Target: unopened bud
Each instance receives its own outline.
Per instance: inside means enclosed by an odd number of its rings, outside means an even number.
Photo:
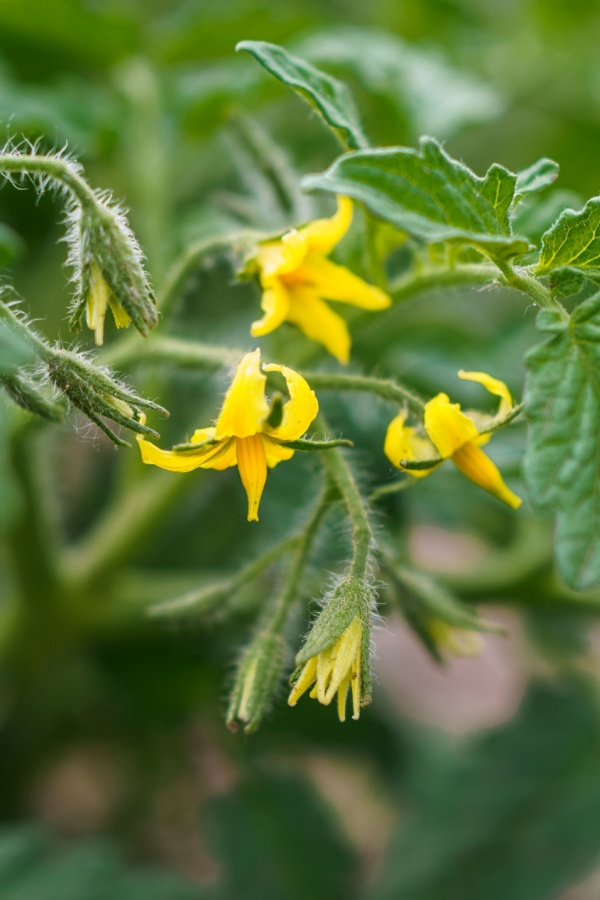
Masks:
[[[79,331],[85,314],[88,326],[95,332],[96,344],[103,344],[105,312],[110,308],[118,328],[127,327],[131,322],[144,337],[157,323],[156,304],[145,272],[142,252],[123,212],[104,197],[96,195],[97,202],[82,208],[76,207],[72,215],[72,226],[69,238],[71,249],[69,260],[75,271],[74,278],[77,288],[70,319],[71,328]]]
[[[239,661],[227,713],[227,725],[232,730],[236,730],[239,722],[243,723],[245,732],[252,733],[257,729],[276,691],[281,678],[286,651],[285,642],[280,635],[267,632],[259,632],[244,651]]]

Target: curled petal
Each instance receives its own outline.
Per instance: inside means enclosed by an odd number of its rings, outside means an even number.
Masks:
[[[220,439],[233,436],[243,438],[259,433],[263,421],[270,411],[265,395],[266,376],[262,372],[260,362],[260,349],[246,354],[238,365],[234,378],[228,390],[220,413],[215,426],[215,438]]]
[[[516,510],[522,503],[521,499],[510,490],[503,480],[500,472],[491,459],[473,442],[467,442],[452,454],[452,461],[463,474],[476,484]]]
[[[320,343],[342,363],[347,363],[349,358],[351,341],[347,325],[343,318],[331,310],[324,301],[320,299],[313,289],[304,287],[295,287],[289,289],[290,301],[290,306],[288,314],[288,321],[298,326],[307,337]]]
[[[281,461],[288,460],[293,456],[295,451],[283,444],[278,440],[274,440],[269,435],[262,434],[267,465],[270,469],[274,467]]]
[[[164,450],[145,440],[138,434],[137,439],[140,446],[143,463],[155,465],[163,469],[174,472],[188,472],[198,468],[207,468],[224,469],[236,463],[234,442],[229,437],[196,451],[178,452]]]
[[[294,274],[294,279],[313,287],[318,295],[329,300],[347,303],[368,310],[380,310],[391,306],[391,299],[387,294],[377,287],[369,284],[345,267],[334,263],[329,260],[317,255],[309,255],[303,263]]]
[[[436,456],[436,449],[428,439],[419,435],[414,428],[405,426],[406,414],[402,412],[388,425],[384,447],[384,452],[392,464],[399,469],[401,460],[417,461],[430,459]],[[436,467],[423,470],[406,470],[411,476],[419,478],[424,477],[431,473]]]
[[[256,434],[242,438],[236,438],[237,462],[240,476],[248,498],[248,521],[258,521],[258,509],[266,481],[267,471],[267,464],[265,450],[262,435]]]
[[[351,226],[353,215],[353,204],[349,197],[337,196],[337,212],[331,217],[313,221],[300,229],[300,234],[305,238],[309,252],[325,255],[329,254],[345,235]]]
[[[269,436],[280,441],[293,441],[299,438],[307,429],[318,413],[319,405],[315,394],[306,381],[300,374],[285,366],[271,364],[264,366],[264,372],[275,371],[281,372],[286,381],[290,399],[284,404],[282,421],[278,427],[268,431]]]
[[[492,394],[501,398],[498,415],[505,415],[512,409],[513,403],[511,395],[505,383],[483,372],[467,372],[461,369],[457,374],[460,379],[478,383],[485,387]]]
[[[312,686],[316,679],[317,669],[317,657],[315,656],[310,658],[304,666],[289,695],[288,702],[289,706],[295,706],[299,698]]]
[[[460,405],[451,403],[446,394],[440,393],[425,405],[424,414],[424,425],[428,436],[442,458],[448,458],[467,442],[478,440],[478,430],[474,422],[460,410]]]
[[[289,307],[289,303],[288,294],[285,286],[281,280],[274,279],[272,284],[264,289],[261,299],[261,307],[265,314],[263,318],[252,323],[251,330],[251,335],[256,337],[265,335],[271,332],[281,325],[286,319]]]

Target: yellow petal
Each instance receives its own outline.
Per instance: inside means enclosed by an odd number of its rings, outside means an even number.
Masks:
[[[265,243],[260,245],[256,260],[261,282],[264,287],[269,287],[275,277],[280,277],[294,271],[303,261],[308,251],[308,245],[303,233],[294,229],[288,232],[278,240]]]
[[[338,717],[340,722],[344,722],[346,718],[346,705],[347,695],[352,675],[348,674],[338,689],[337,695],[338,699]]]
[[[329,661],[330,667],[329,675],[323,699],[319,696],[320,702],[329,704],[344,680],[348,675],[356,671],[357,659],[360,659],[360,653],[362,638],[362,624],[359,618],[354,618],[333,646]]]
[[[391,306],[391,298],[384,292],[377,287],[369,284],[346,268],[320,256],[309,254],[304,262],[293,274],[294,280],[312,286],[319,296],[332,301],[343,302],[369,310],[380,310]]]
[[[289,290],[290,300],[290,307],[288,313],[288,321],[298,326],[307,337],[320,343],[343,364],[348,362],[350,352],[351,340],[346,322],[336,313],[331,310],[324,301],[320,299],[311,288],[295,287]]]
[[[236,441],[232,439],[228,441],[227,446],[221,453],[216,456],[211,458],[210,465],[204,467],[220,471],[233,466],[237,465]],[[191,443],[199,443],[205,441],[214,439],[215,428],[213,427],[203,429],[199,429],[194,432],[191,439]]]
[[[294,450],[281,443],[277,440],[273,440],[270,436],[263,434],[263,440],[267,465],[270,468],[272,468],[282,461],[290,459],[294,454]]]
[[[284,404],[282,420],[279,426],[268,430],[269,436],[281,441],[294,441],[301,437],[306,431],[318,412],[319,406],[316,396],[304,378],[297,372],[285,366],[274,364],[264,366],[264,372],[273,371],[281,372],[286,381],[290,399]]]
[[[111,291],[109,293],[108,302],[117,328],[125,328],[129,326],[131,322],[131,319],[129,315],[118,300],[114,296]]]
[[[289,695],[288,702],[289,706],[295,706],[298,700],[314,682],[316,678],[317,666],[317,657],[311,657],[303,668]]]
[[[222,469],[235,464],[235,457],[231,461],[231,439],[223,439],[216,444],[196,451],[178,452],[163,450],[139,435],[137,437],[140,447],[143,463],[155,465],[163,469],[174,472],[188,472],[200,467]]]
[[[498,414],[503,415],[507,414],[513,406],[512,397],[505,383],[483,372],[467,372],[461,369],[457,374],[461,380],[466,380],[478,383],[485,387],[490,393],[501,398]]]
[[[107,308],[110,296],[110,289],[97,263],[94,260],[91,265],[89,286],[86,307],[86,321],[89,328],[95,332],[95,342],[97,346],[102,346],[104,337],[104,325]]]
[[[243,357],[237,368],[236,373],[227,393],[220,413],[215,426],[215,438],[220,439],[233,436],[243,438],[258,433],[261,429],[261,423],[268,414],[269,410],[265,394],[266,376],[261,372],[259,349]]]
[[[339,196],[337,200],[337,211],[332,217],[316,220],[303,227],[300,232],[307,242],[308,248],[311,252],[327,256],[341,240],[350,228],[353,216],[353,204],[349,198]]]
[[[504,482],[500,472],[494,463],[473,441],[464,444],[452,454],[452,461],[463,474],[479,486],[515,509],[521,505],[522,500],[510,490]]]
[[[359,646],[357,655],[351,675],[352,701],[353,707],[353,719],[358,720],[360,715],[361,699],[361,664],[362,646]]]
[[[248,496],[248,521],[258,521],[258,510],[261,498],[266,481],[267,471],[267,464],[262,435],[256,434],[250,436],[236,439],[237,462],[241,480]]]
[[[271,332],[281,325],[286,319],[289,307],[288,293],[284,284],[278,279],[274,279],[271,285],[264,289],[261,300],[261,307],[265,314],[263,318],[252,323],[251,328],[251,336],[262,336]]]
[[[428,439],[419,435],[414,428],[405,426],[406,414],[401,412],[388,426],[384,446],[384,453],[393,465],[400,469],[400,461],[405,459],[411,461],[433,459],[437,454],[436,449]],[[425,477],[433,471],[434,467],[424,470],[404,470],[409,474],[417,478]]]
[[[424,423],[427,434],[442,458],[451,457],[463,444],[478,439],[478,430],[473,421],[461,411],[459,404],[450,403],[448,396],[444,393],[440,393],[425,405],[424,416]]]

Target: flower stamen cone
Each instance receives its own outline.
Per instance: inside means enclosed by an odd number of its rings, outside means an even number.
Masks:
[[[93,331],[96,345],[101,346],[104,340],[104,327],[107,309],[111,309],[117,328],[128,327],[131,321],[130,317],[113,295],[109,286],[98,264],[94,260],[91,265],[88,292],[86,304],[86,321],[89,328]]]
[[[357,720],[360,714],[361,700],[361,672],[363,637],[363,625],[360,617],[355,617],[343,632],[332,645],[309,659],[303,667],[289,695],[288,702],[289,706],[295,706],[299,698],[314,685],[310,695],[324,705],[329,705],[337,693],[338,703],[338,715],[341,722],[345,721],[346,713],[346,700],[349,686],[352,692],[352,719]]]
[[[332,217],[316,220],[298,229],[289,231],[282,238],[262,244],[254,261],[263,292],[261,302],[264,315],[250,326],[252,336],[261,336],[270,333],[286,321],[296,325],[307,337],[320,343],[342,363],[347,363],[350,355],[351,338],[345,320],[331,309],[324,300],[349,304],[369,310],[386,309],[391,303],[390,297],[379,288],[364,281],[345,267],[334,263],[326,258],[350,228],[353,215],[352,201],[346,197],[338,197],[338,210]]]

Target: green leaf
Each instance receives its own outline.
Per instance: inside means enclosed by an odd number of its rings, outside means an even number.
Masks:
[[[515,720],[463,746],[453,759],[420,756],[412,776],[413,809],[406,809],[390,847],[386,866],[377,886],[367,894],[369,900],[531,900],[557,898],[596,865],[600,835],[600,759],[597,749],[600,738],[600,722],[594,690],[578,683],[534,684]]]
[[[569,584],[578,589],[584,589],[600,581],[600,471],[598,465],[600,454],[600,294],[596,294],[576,308],[570,320],[544,311],[538,317],[538,327],[553,336],[532,349],[525,358],[528,374],[524,407],[530,424],[525,463],[525,476],[533,502],[539,506],[555,510],[557,514],[556,545],[558,568]]]
[[[349,153],[342,156],[324,173],[307,177],[304,181],[304,188],[346,195],[363,203],[375,215],[420,240],[428,242],[444,241],[475,246],[493,258],[503,259],[528,252],[531,247],[527,239],[512,235],[509,213],[514,201],[517,179],[515,174],[496,164],[491,167],[484,178],[480,178],[464,165],[449,156],[434,138],[421,138],[419,150],[403,147],[380,148]]]
[[[336,820],[308,782],[304,778],[275,775],[254,770],[250,778],[242,782],[234,793],[218,799],[202,818],[206,823],[206,836],[213,846],[221,866],[222,881],[219,885],[219,896],[227,900],[238,898],[245,900],[325,900],[354,896],[353,882],[357,874],[357,860],[341,833]]]
[[[362,129],[354,101],[347,85],[274,44],[260,41],[241,41],[235,49],[248,52],[268,71],[283,83],[291,87],[313,107],[333,130],[343,147],[357,149],[368,144]]]
[[[569,267],[580,271],[589,277],[600,278],[600,196],[589,200],[579,213],[567,208],[552,226],[543,236],[540,260],[536,271],[539,276],[557,268]]]
[[[515,200],[519,200],[527,194],[539,191],[552,184],[558,176],[559,172],[559,165],[555,162],[547,158],[542,158],[527,168],[517,173],[517,182],[515,194]]]
[[[497,90],[484,82],[471,71],[461,70],[450,64],[446,55],[435,48],[416,45],[380,28],[370,28],[363,25],[335,27],[313,33],[293,47],[300,55],[317,65],[325,65],[338,75],[354,77],[358,83],[370,96],[384,99],[396,114],[396,129],[408,117],[415,135],[429,133],[445,138],[462,130],[466,125],[493,120],[503,112],[504,104]],[[389,123],[376,121],[378,127],[389,127]]]

